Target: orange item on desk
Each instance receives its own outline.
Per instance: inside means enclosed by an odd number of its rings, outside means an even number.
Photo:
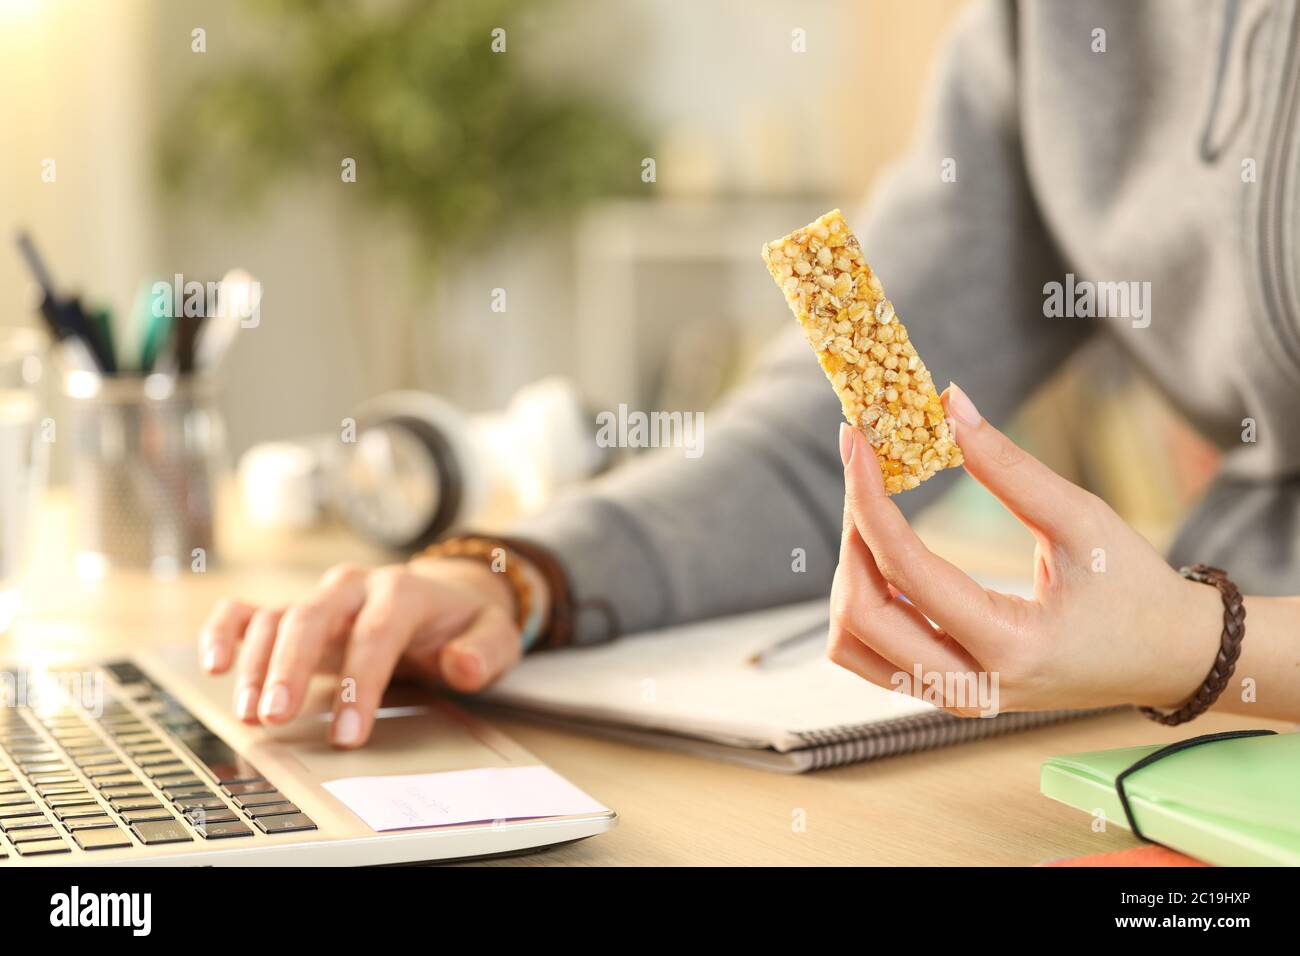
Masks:
[[[1209,865],[1193,858],[1159,845],[1152,844],[1127,849],[1067,859],[1055,860],[1041,864],[1046,867],[1205,867]]]

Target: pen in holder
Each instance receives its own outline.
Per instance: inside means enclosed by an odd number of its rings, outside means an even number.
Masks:
[[[214,484],[225,458],[224,422],[215,404],[215,381],[206,375],[176,377],[161,375],[106,377],[70,370],[63,381],[71,405],[73,434],[73,475],[79,530],[78,566],[91,572],[116,567],[146,568],[158,577],[172,577],[184,570],[204,569],[213,559]]]
[[[115,324],[111,308],[91,307],[57,287],[30,235],[20,231],[15,241],[41,291],[40,310],[65,371],[63,388],[72,410],[74,488],[79,517],[78,570],[93,577],[112,567],[148,568],[158,577],[174,577],[183,570],[204,570],[213,558],[214,482],[225,459],[224,424],[215,404],[215,371],[241,328],[255,328],[260,320],[261,284],[242,269],[232,269],[217,283],[186,280],[183,275],[143,284],[128,319]]]

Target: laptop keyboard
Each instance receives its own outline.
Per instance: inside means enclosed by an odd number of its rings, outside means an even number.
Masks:
[[[0,706],[0,860],[84,851],[131,848],[139,850],[167,844],[233,841],[256,836],[315,830],[316,826],[299,808],[164,689],[128,660],[101,665],[119,686],[104,685],[104,701],[94,714],[66,696],[53,702],[43,697],[38,707]],[[61,670],[85,674],[95,668],[68,667]]]

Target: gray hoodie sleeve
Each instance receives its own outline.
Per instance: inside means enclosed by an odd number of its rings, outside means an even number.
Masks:
[[[790,327],[742,387],[705,419],[703,454],[693,460],[674,450],[648,454],[573,493],[513,531],[550,549],[566,568],[579,607],[576,640],[589,643],[610,635],[610,609],[621,632],[632,632],[815,597],[828,592],[836,562],[842,517],[843,481],[838,452],[839,404],[793,320]],[[850,222],[940,389],[950,380],[958,381],[990,420],[1002,421],[1081,340],[1080,324],[1043,318],[1042,284],[1063,272],[1034,205],[1018,131],[1016,27],[1011,3],[981,3],[966,12],[947,44],[917,140],[900,164],[878,182],[864,215]],[[958,477],[952,470],[897,498],[906,512],[923,508]],[[753,282],[770,283],[755,248]]]

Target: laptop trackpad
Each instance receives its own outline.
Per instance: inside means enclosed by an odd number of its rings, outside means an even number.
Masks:
[[[182,697],[216,731],[274,781],[281,779],[275,765],[289,766],[299,773],[323,781],[347,777],[415,774],[482,767],[502,767],[537,762],[513,742],[466,715],[457,706],[428,689],[410,685],[395,685],[386,692],[373,734],[365,747],[348,751],[335,749],[328,744],[329,717],[338,687],[337,679],[320,674],[312,680],[300,717],[279,728],[243,725],[234,718],[230,704],[234,691],[233,673],[214,678],[201,672],[192,646],[158,648],[140,656],[147,670],[157,670]]]
[[[315,693],[308,697],[307,713],[295,721],[265,732],[276,744],[288,744],[298,761],[320,779],[395,774],[428,774],[443,770],[464,770],[468,767],[511,766],[511,761],[478,737],[464,715],[422,688],[390,688],[384,698],[368,744],[356,750],[340,750],[328,745],[330,688],[326,688],[324,700],[313,700]]]
[[[314,683],[301,716],[290,724],[267,730],[265,735],[276,743],[288,745],[297,761],[313,774],[325,780],[358,776],[425,773],[483,767],[511,766],[513,762],[479,737],[461,712],[426,689],[395,686],[386,693],[370,739],[364,747],[354,750],[338,750],[327,743],[328,719],[335,682],[328,680]]]

